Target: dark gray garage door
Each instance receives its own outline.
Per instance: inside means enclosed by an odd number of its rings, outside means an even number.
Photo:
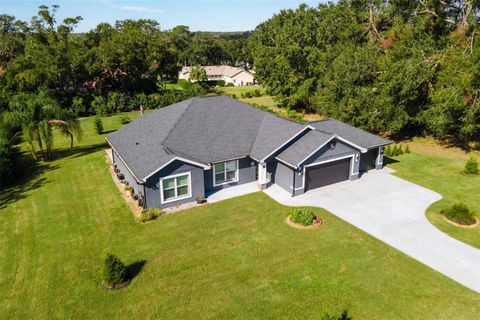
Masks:
[[[316,166],[308,167],[306,171],[306,189],[309,190],[331,184],[349,179],[350,162],[351,158],[347,158],[341,160],[330,162]]]

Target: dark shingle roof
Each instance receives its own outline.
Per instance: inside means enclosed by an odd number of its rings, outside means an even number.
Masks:
[[[315,130],[311,130],[279,154],[275,157],[291,165],[296,166],[326,142],[335,136],[333,134],[329,134]]]
[[[249,156],[262,160],[308,127],[302,124],[268,113],[226,96],[212,96],[210,97],[197,97],[150,112],[123,127],[107,137],[107,141],[119,155],[139,181],[144,179],[175,158],[179,157],[192,161],[205,164]],[[310,131],[280,154],[279,158],[289,163],[295,164],[302,160],[326,141],[334,134],[365,148],[388,144],[390,141],[332,119],[311,123],[317,130]]]
[[[256,159],[261,160],[290,139],[305,129],[305,125],[282,118],[275,115],[266,113],[260,126],[254,143],[249,154]]]
[[[269,154],[305,127],[304,125],[273,115],[226,96],[214,96],[210,97],[197,97],[157,110],[147,113],[142,117],[130,123],[107,137],[107,141],[119,154],[138,180],[142,180],[162,166],[177,156],[205,164],[252,155],[256,159],[261,159]]]
[[[314,122],[309,124],[314,127],[318,130],[328,133],[334,134],[351,142],[363,148],[372,148],[390,144],[392,141],[383,138],[365,131],[361,129],[351,126],[343,122],[339,121],[335,119],[327,119]]]

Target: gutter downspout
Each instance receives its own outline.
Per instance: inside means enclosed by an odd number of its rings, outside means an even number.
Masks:
[[[143,183],[142,182],[143,188],[143,209],[146,209],[146,202],[147,204],[146,193],[145,184]]]

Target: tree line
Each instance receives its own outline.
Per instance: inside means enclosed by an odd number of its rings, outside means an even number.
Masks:
[[[59,22],[56,17],[58,6],[40,6],[38,13],[30,22],[21,21],[12,16],[4,14],[0,16],[0,178],[4,183],[11,175],[13,165],[12,148],[21,136],[28,144],[34,157],[40,152],[41,159],[47,160],[52,157],[53,130],[58,129],[73,140],[74,135],[81,136],[78,116],[92,114],[108,114],[136,109],[141,105],[146,108],[158,108],[197,95],[206,94],[205,87],[190,84],[186,90],[169,92],[165,88],[166,82],[175,78],[182,65],[204,65],[225,64],[251,67],[252,59],[247,50],[248,33],[215,34],[202,32],[191,32],[187,26],[178,26],[170,30],[161,30],[157,21],[144,19],[116,21],[113,25],[103,22],[89,32],[82,34],[74,33],[75,27],[83,20],[80,16],[67,18]]]
[[[426,133],[466,148],[480,146],[480,0],[340,0],[336,3],[322,4],[315,7],[300,5],[296,10],[283,10],[261,24],[252,32],[226,34],[222,33],[193,32],[185,25],[162,31],[157,21],[145,19],[117,21],[113,24],[101,23],[87,33],[74,33],[75,28],[83,18],[79,16],[57,21],[56,14],[58,6],[40,6],[38,13],[28,23],[2,13],[0,18],[0,180],[7,181],[13,167],[12,150],[20,136],[30,145],[33,157],[39,152],[44,161],[52,157],[53,129],[71,138],[82,135],[77,117],[90,114],[107,114],[136,109],[141,105],[147,108],[159,108],[190,97],[207,93],[205,86],[184,83],[184,90],[167,90],[167,82],[175,78],[182,65],[207,65],[224,64],[244,66],[255,71],[257,79],[276,100],[280,106],[290,110],[314,112],[326,117],[333,117],[368,130],[396,138]],[[199,79],[205,75],[195,68]]]
[[[250,47],[258,80],[265,85],[269,93],[277,97],[281,105],[288,108],[306,110],[339,119],[374,132],[383,133],[394,137],[421,134],[430,134],[440,139],[467,147],[478,144],[480,134],[480,0],[425,0],[413,1],[391,0],[341,0],[334,4],[321,4],[317,7],[300,6],[295,10],[284,10],[258,26],[249,39]]]

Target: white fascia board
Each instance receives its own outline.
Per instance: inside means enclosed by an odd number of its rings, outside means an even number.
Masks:
[[[174,157],[169,161],[155,170],[151,173],[142,179],[143,182],[146,182],[147,179],[156,173],[160,170],[167,166],[176,160],[188,163],[193,165],[198,166],[206,170],[210,169],[210,166],[197,162],[180,157]]]
[[[265,160],[269,158],[272,155],[283,147],[287,144],[289,143],[299,135],[304,132],[304,131],[308,129],[312,129],[313,128],[309,125],[308,125],[303,128],[302,129],[302,130],[297,133],[284,143],[274,150],[269,154],[259,161],[261,162],[265,162]]]

